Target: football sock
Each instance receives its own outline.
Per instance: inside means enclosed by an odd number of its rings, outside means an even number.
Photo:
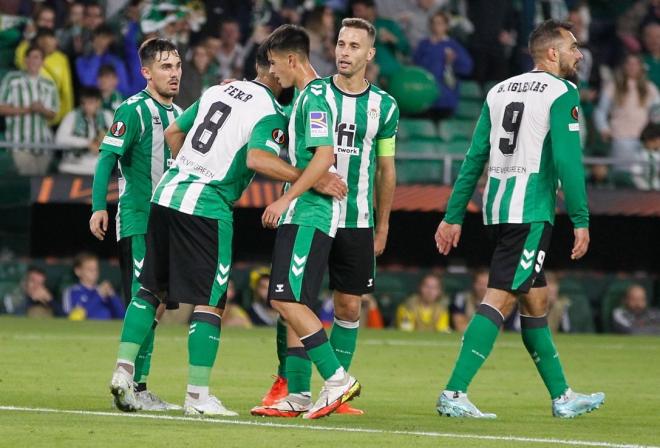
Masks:
[[[556,399],[564,393],[568,386],[559,357],[556,347],[553,342],[552,335],[549,329],[546,316],[538,317],[521,316],[521,334],[524,345],[532,358],[541,377],[552,399]]]
[[[503,321],[503,316],[497,309],[485,304],[480,304],[476,313],[470,322],[464,334],[460,352],[449,381],[446,387],[446,390],[457,392],[467,392],[468,387],[475,375],[491,352]]]
[[[133,297],[127,309],[124,320],[118,353],[118,363],[131,364],[135,364],[138,353],[152,327],[157,308],[149,301],[138,297]]]
[[[334,322],[329,341],[339,362],[344,369],[348,372],[356,347],[359,325],[359,320],[355,322],[345,321],[339,319],[335,316]]]
[[[286,359],[286,374],[288,390],[289,394],[309,394],[311,390],[311,373],[312,375],[311,361],[307,353],[303,347],[290,347],[288,351]]]
[[[308,355],[317,368],[324,380],[327,380],[334,375],[341,366],[328,340],[324,330],[321,329],[316,332],[301,338],[301,340]]]
[[[135,363],[134,381],[139,384],[147,382],[147,378],[149,374],[151,358],[154,345],[155,329],[158,324],[158,321],[154,319],[151,329],[147,335],[139,350]]]
[[[277,355],[279,363],[277,375],[283,378],[287,378],[287,349],[288,351],[287,342],[287,327],[285,322],[280,317],[277,321],[276,332],[276,337]]]
[[[188,346],[189,356],[189,376],[188,385],[208,388],[212,368],[214,364],[220,342],[221,324],[221,318],[214,313],[194,311],[192,315],[189,330]]]

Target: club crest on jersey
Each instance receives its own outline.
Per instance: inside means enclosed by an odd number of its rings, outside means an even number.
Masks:
[[[285,144],[286,140],[286,136],[285,132],[281,129],[273,129],[271,136],[275,142],[281,145]]]
[[[371,108],[368,112],[369,119],[370,118],[374,120],[378,119],[380,114],[378,109],[376,108]]]
[[[574,120],[578,120],[579,118],[579,113],[578,108],[579,107],[575,106],[571,109],[571,115]]]
[[[327,137],[328,135],[327,112],[310,112],[310,131],[311,137]]]
[[[113,123],[110,129],[110,133],[115,137],[121,137],[125,134],[126,128],[126,127],[125,123],[121,121],[118,121]]]

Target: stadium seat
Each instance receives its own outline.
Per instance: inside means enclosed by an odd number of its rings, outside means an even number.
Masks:
[[[578,294],[574,293],[569,296],[570,302],[568,309],[568,313],[571,333],[595,333],[595,326],[593,313],[588,297],[584,294]]]
[[[465,100],[460,100],[454,115],[459,118],[473,119],[476,120],[479,116],[483,105],[481,101]]]
[[[459,96],[461,100],[467,99],[472,100],[483,101],[483,95],[481,87],[476,81],[462,81],[460,87]]]
[[[476,120],[467,120],[454,118],[446,121],[441,122],[439,134],[442,140],[449,142],[452,141],[467,140],[471,139],[476,124]]]
[[[438,137],[438,132],[437,127],[431,120],[421,119],[410,119],[402,118],[399,123],[398,135],[397,135],[400,140],[422,139],[426,138],[430,139],[434,139]]]
[[[444,162],[440,160],[427,160],[423,161],[417,160],[401,160],[397,162],[397,181],[399,184],[430,183],[436,184],[441,183],[443,176]]]

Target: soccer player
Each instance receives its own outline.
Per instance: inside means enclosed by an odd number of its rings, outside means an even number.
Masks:
[[[366,66],[374,57],[375,27],[365,19],[347,18],[342,21],[335,52],[338,74],[320,80],[330,95],[328,101],[332,109],[336,110],[335,135],[335,150],[338,174],[348,182],[348,196],[341,201],[338,227],[329,255],[330,288],[334,290],[334,304],[335,320],[330,337],[330,343],[342,367],[348,372],[356,347],[362,294],[374,292],[374,255],[382,254],[387,240],[389,217],[396,180],[394,159],[396,134],[399,112],[395,100],[387,93],[365,80]],[[288,350],[285,364],[286,386],[279,385],[284,381],[279,374],[273,387],[260,406],[251,409],[253,415],[288,417],[295,417],[311,408],[311,364],[306,352],[295,345]],[[344,403],[337,409],[336,413],[359,414],[364,413]],[[376,229],[374,238],[374,183],[376,187],[377,206]],[[276,396],[281,389],[288,391],[281,396]],[[282,337],[278,330],[278,340],[287,339]]]
[[[145,240],[152,193],[163,174],[171,157],[170,150],[164,139],[164,129],[181,114],[181,109],[173,103],[173,98],[178,94],[181,75],[181,60],[174,44],[164,39],[151,39],[142,44],[139,51],[143,75],[148,83],[144,90],[124,101],[115,112],[113,124],[102,141],[94,179],[92,197],[92,216],[90,220],[90,230],[100,240],[105,239],[108,223],[108,217],[106,200],[108,182],[117,160],[120,168],[119,191],[119,203],[116,218],[117,237],[119,245],[123,296],[127,301],[136,294],[140,286],[138,280],[145,258]],[[164,401],[146,388],[154,342],[154,330],[165,309],[164,305],[159,308],[150,331],[141,344],[134,371],[134,380],[136,384],[136,399],[140,409],[157,411],[181,409],[181,407]],[[121,399],[114,402],[121,410]]]
[[[301,395],[299,401],[292,402],[294,412],[305,412],[303,417],[312,419],[329,415],[341,405],[359,395],[361,386],[342,366],[330,344],[321,323],[308,305],[317,298],[333,240],[339,220],[339,202],[308,189],[315,181],[335,164],[333,128],[336,122],[337,110],[327,101],[332,101],[332,93],[328,84],[318,78],[309,60],[309,37],[302,28],[290,25],[283,25],[272,33],[267,40],[271,70],[283,87],[295,86],[300,93],[293,107],[289,124],[289,156],[294,166],[305,170],[297,182],[289,186],[280,198],[267,207],[262,217],[264,226],[272,228],[279,227],[273,252],[269,296],[272,305],[286,321],[289,353],[298,352],[301,358],[308,356],[315,365],[325,382],[318,399],[314,405],[310,407],[310,398]]]
[[[555,417],[570,418],[595,410],[604,402],[604,393],[578,394],[569,389],[547,322],[548,301],[543,265],[549,245],[555,213],[556,192],[560,182],[564,193],[567,211],[574,226],[575,239],[570,258],[576,261],[586,254],[589,242],[589,217],[579,135],[578,112],[579,96],[575,85],[565,79],[575,76],[577,65],[583,57],[568,24],[548,19],[530,34],[529,49],[535,63],[533,71],[500,82],[489,91],[469,149],[449,201],[446,214],[434,235],[440,254],[447,255],[459,242],[465,210],[487,162],[488,181],[483,196],[484,222],[494,237],[496,245],[491,263],[488,289],[465,333],[459,355],[448,383],[438,399],[437,410],[439,414],[455,417],[496,418],[495,414],[483,413],[467,399],[468,386],[491,351],[504,319],[511,311],[519,295],[523,342],[548,390],[552,401],[552,412]]]
[[[146,239],[146,254],[139,280],[141,286],[128,307],[122,332],[116,368],[111,381],[111,391],[124,409],[138,410],[131,381],[140,345],[149,332],[157,307],[166,300],[194,304],[189,333],[189,377],[183,412],[189,415],[238,415],[224,407],[220,400],[209,393],[209,382],[220,341],[221,315],[224,307],[231,264],[233,204],[248,186],[256,171],[278,180],[293,181],[306,176],[300,170],[279,159],[278,154],[286,139],[286,120],[275,97],[281,89],[276,79],[268,74],[269,64],[265,47],[257,53],[258,76],[255,81],[236,81],[209,89],[166,130],[165,137],[176,159],[173,167],[166,172],[154,191]],[[316,186],[325,185],[324,192],[343,197],[346,187],[335,174],[323,173],[315,179]]]

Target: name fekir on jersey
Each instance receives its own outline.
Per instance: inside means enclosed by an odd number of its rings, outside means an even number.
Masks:
[[[567,211],[576,227],[588,227],[588,212],[578,119],[579,96],[576,87],[570,82],[543,71],[532,71],[501,82],[489,91],[470,146],[447,207],[446,221],[450,223],[462,223],[464,211],[486,163],[488,180],[483,196],[483,215],[485,224],[542,222],[554,222],[557,189],[561,183],[565,196]]]
[[[280,107],[268,88],[254,81],[235,81],[226,85],[210,87],[200,99],[182,114],[176,123],[187,135],[173,165],[165,174],[154,192],[152,202],[188,214],[217,219],[231,220],[233,204],[239,198],[254,176],[254,172],[246,167],[247,150],[258,149],[278,154],[286,140],[286,120]]]

